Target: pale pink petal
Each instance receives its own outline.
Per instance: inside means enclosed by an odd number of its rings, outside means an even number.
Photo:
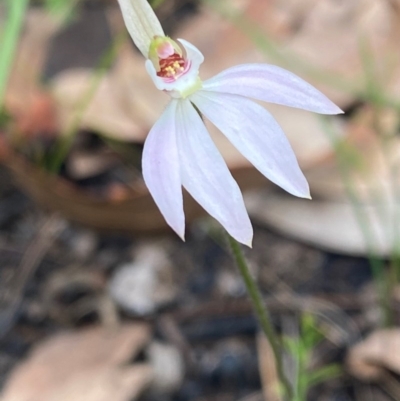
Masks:
[[[250,100],[240,96],[213,92],[199,91],[189,98],[198,108],[231,142],[263,175],[293,195],[306,198],[310,197],[308,184],[298,165],[295,155],[284,133],[274,118],[264,108]]]
[[[178,40],[182,45],[186,53],[186,57],[185,58],[191,61],[191,67],[196,70],[198,70],[200,66],[204,61],[204,57],[197,47],[196,47],[189,42],[183,39],[178,39]]]
[[[343,111],[338,107],[319,91],[311,85],[294,74],[282,68],[273,65],[263,64],[245,64],[232,67],[224,71],[203,83],[204,90],[240,95],[264,101],[307,110],[323,114],[339,114]]]
[[[210,137],[203,122],[189,100],[180,98],[177,113],[177,141],[180,160],[182,184],[198,203],[211,215],[220,222],[230,235],[240,242],[250,246],[253,233],[251,223],[248,216],[239,187],[233,178],[222,157]]]
[[[167,222],[183,240],[185,227],[180,171],[180,164],[176,139],[176,118],[178,101],[173,99],[162,115],[152,128],[146,140],[144,147],[142,161],[143,176],[146,184],[154,200]]]

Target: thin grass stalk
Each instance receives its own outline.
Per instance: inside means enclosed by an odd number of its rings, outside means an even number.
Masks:
[[[0,112],[2,112],[4,105],[4,101],[6,88],[12,67],[20,33],[24,20],[29,0],[6,0],[6,21],[0,36]]]

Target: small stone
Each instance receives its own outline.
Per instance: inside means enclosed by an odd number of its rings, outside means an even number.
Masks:
[[[86,259],[93,254],[98,244],[97,237],[94,233],[88,230],[81,230],[78,235],[74,236],[71,244],[76,257],[80,259]]]
[[[158,342],[154,342],[149,345],[147,352],[150,364],[153,370],[154,378],[151,386],[151,390],[158,394],[171,394],[178,390],[182,384],[185,370],[182,356],[178,349],[171,345]]]
[[[109,290],[112,297],[119,305],[128,311],[137,315],[146,315],[154,313],[157,309],[173,301],[176,297],[177,293],[177,289],[172,276],[171,266],[164,248],[159,244],[145,244],[140,247],[136,253],[136,258],[132,262],[122,265],[117,269],[110,282]]]

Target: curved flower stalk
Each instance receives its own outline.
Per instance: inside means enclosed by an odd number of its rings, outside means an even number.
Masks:
[[[199,68],[204,60],[202,53],[193,45],[182,39],[178,39],[178,43],[165,36],[161,26],[147,0],[119,0],[126,25],[135,43],[146,59],[145,66],[156,87],[172,96],[171,102],[151,130],[145,143],[142,163],[144,180],[157,205],[168,223],[183,240],[185,225],[182,195],[182,185],[208,213],[221,223],[231,236],[241,243],[251,246],[253,231],[240,190],[216,147],[211,139],[201,118],[199,112],[218,128],[243,155],[267,178],[288,192],[299,197],[310,198],[309,186],[299,167],[293,151],[281,128],[269,112],[248,98],[294,107],[322,114],[338,114],[343,112],[318,90],[295,75],[277,66],[262,64],[245,64],[230,68],[204,82],[199,79]]]

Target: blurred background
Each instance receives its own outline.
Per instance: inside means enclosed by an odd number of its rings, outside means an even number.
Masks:
[[[141,151],[147,134],[170,98],[157,90],[145,71],[144,60],[129,38],[116,0],[0,0],[0,400],[5,401],[231,401],[280,401],[276,372],[269,344],[259,333],[246,292],[217,224],[186,194],[187,238],[185,244],[169,230],[146,188],[141,175]],[[400,400],[400,141],[400,0],[155,0],[151,2],[168,36],[189,40],[206,56],[199,75],[204,80],[235,64],[258,62],[280,65],[308,80],[346,112],[342,116],[326,117],[275,105],[264,105],[275,116],[287,135],[310,184],[313,201],[292,198],[266,180],[210,124],[208,128],[242,190],[255,230],[253,249],[244,250],[285,346],[285,370],[297,392],[294,401]]]

